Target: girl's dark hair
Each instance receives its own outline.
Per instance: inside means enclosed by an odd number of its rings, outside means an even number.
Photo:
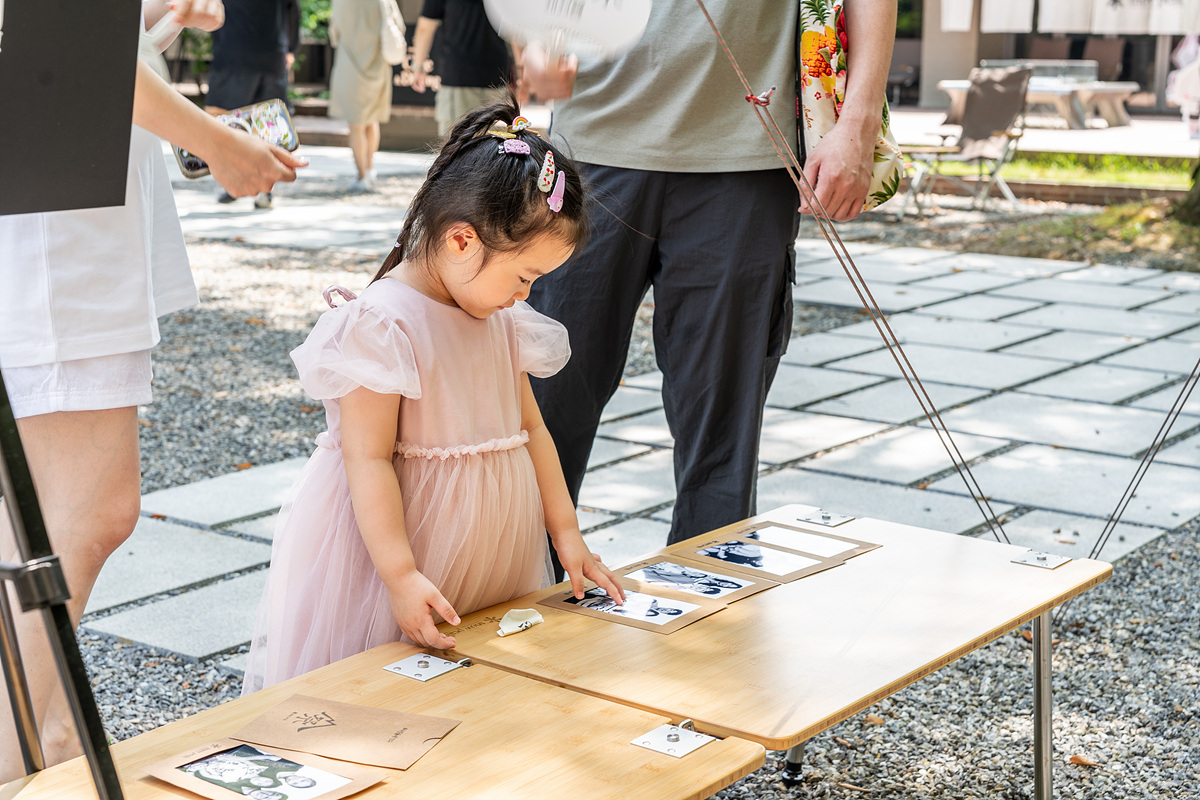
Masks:
[[[583,188],[578,170],[566,154],[529,129],[518,132],[515,137],[529,146],[529,156],[502,153],[503,140],[485,133],[497,122],[507,127],[521,113],[515,97],[510,93],[505,100],[472,110],[454,126],[409,207],[401,234],[373,280],[379,280],[404,259],[414,259],[428,266],[443,244],[445,232],[461,221],[473,226],[485,251],[484,266],[489,253],[520,251],[539,235],[549,234],[580,251],[586,239],[587,227]],[[562,209],[554,213],[546,202],[550,194],[539,191],[537,184],[547,150],[553,152],[556,172],[566,173]]]

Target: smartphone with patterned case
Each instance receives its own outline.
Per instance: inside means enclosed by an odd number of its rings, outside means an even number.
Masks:
[[[299,139],[286,105],[278,98],[233,110],[217,116],[217,120],[229,126],[252,134],[289,151],[294,151],[299,145]],[[172,146],[182,174],[189,179],[199,178],[210,174],[208,166],[201,158],[178,146]]]

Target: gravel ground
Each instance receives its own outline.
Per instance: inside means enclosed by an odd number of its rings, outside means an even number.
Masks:
[[[296,385],[287,352],[301,341],[324,306],[319,292],[332,282],[360,291],[374,271],[378,257],[192,240],[188,245],[203,302],[162,322],[163,343],[155,352],[155,402],[141,411],[144,492],[308,454],[324,416]],[[1179,528],[1119,562],[1114,578],[1073,604],[1055,650],[1055,783],[1059,797],[1142,798],[1195,798],[1200,796],[1200,649],[1196,621],[1200,609],[1194,587],[1200,584],[1200,519]],[[1016,632],[964,658],[807,743],[805,783],[789,790],[777,782],[778,760],[718,795],[721,799],[873,796],[895,798],[1022,798],[1032,796],[1031,646]],[[237,697],[241,682],[212,660],[200,663],[135,645],[118,643],[85,633],[79,637],[108,733],[119,740]],[[925,223],[900,226],[879,212],[841,230],[843,239],[946,246],[997,219],[965,210],[957,200],[945,199],[942,213]],[[863,319],[857,311],[821,306],[797,307],[795,334],[831,329]],[[655,369],[650,331],[651,299],[641,309],[627,368],[630,376]],[[414,177],[387,179],[379,195],[342,201],[403,205],[417,186]],[[282,188],[277,203],[291,196],[340,197],[344,187],[336,183]],[[1027,203],[1007,217],[1087,209]],[[1075,754],[1099,764],[1093,768],[1066,763]],[[801,235],[819,235],[811,225]]]

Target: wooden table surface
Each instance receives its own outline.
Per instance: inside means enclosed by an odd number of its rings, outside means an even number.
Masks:
[[[369,800],[380,798],[511,798],[518,800],[574,797],[619,800],[704,799],[765,764],[762,746],[733,738],[711,742],[680,759],[630,744],[630,740],[668,722],[661,717],[480,665],[454,670],[425,683],[386,672],[382,667],[423,650],[395,642],[113,745],[112,750],[127,799],[197,797],[146,775],[144,767],[207,742],[227,737],[269,708],[296,693],[363,705],[462,720],[461,724],[406,771],[386,770],[388,779],[353,797]],[[0,788],[0,800],[79,800],[96,797],[86,762],[79,758]]]
[[[457,652],[483,663],[681,720],[689,717],[702,732],[748,739],[775,751],[790,748],[1110,577],[1111,565],[1081,558],[1051,570],[1011,563],[1026,548],[860,518],[831,529],[834,533],[883,545],[836,567],[753,595],[667,636],[539,605],[546,622],[518,634],[498,638],[495,621],[509,608],[534,607],[537,600],[562,589],[552,588],[467,616],[458,627],[443,625],[442,630],[457,637]],[[809,506],[788,506],[722,530],[731,533],[754,522],[771,521],[806,527],[795,518]]]

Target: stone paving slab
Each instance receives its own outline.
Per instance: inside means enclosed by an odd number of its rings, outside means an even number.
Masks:
[[[827,475],[800,468],[789,468],[760,478],[758,488],[758,508],[769,509],[791,503],[802,503],[816,506],[839,513],[878,519],[951,533],[963,533],[984,523],[984,518],[974,501],[966,497],[957,498],[950,495],[847,477]],[[993,511],[999,515],[1011,510],[1012,506],[992,501]]]
[[[1034,510],[1002,525],[1012,543],[1024,546],[1040,552],[1046,552],[1076,558],[1087,558],[1098,541],[1108,520],[1049,511]],[[1101,561],[1113,562],[1167,532],[1164,528],[1131,524],[1123,521],[1115,527],[1097,557]],[[979,538],[990,537],[991,533],[983,533]]]
[[[926,279],[921,279],[915,285],[925,288],[934,288],[947,289],[967,293],[985,292],[994,289],[1019,283],[1025,279],[1010,275],[971,271],[959,271]]]
[[[906,284],[911,281],[946,275],[950,273],[950,268],[937,266],[938,262],[910,264],[873,260],[871,256],[855,257],[854,267],[873,290],[876,283],[887,284]],[[797,266],[797,276],[822,276],[849,286],[849,279],[842,264],[835,259],[816,261]],[[946,287],[945,290],[961,293],[965,290]],[[917,285],[924,286],[923,282]]]
[[[1064,366],[1061,362],[1003,353],[982,352],[914,343],[903,347],[913,371],[922,382],[929,381],[997,390],[1016,385],[1062,370]],[[833,362],[828,366],[834,369],[868,373],[893,377],[903,377],[889,351],[877,351]]]
[[[879,383],[882,379],[876,376],[862,375],[781,363],[778,368],[766,401],[767,406],[782,408],[794,408]]]
[[[1200,291],[1200,273],[1190,272],[1159,272],[1158,274],[1146,278],[1139,282],[1140,285],[1154,286],[1167,291]]]
[[[806,226],[802,224],[800,237],[795,241],[795,252],[798,263],[832,258],[834,252],[829,242],[822,237],[818,238],[810,238],[804,235]],[[885,244],[858,242],[844,242],[845,250],[853,256],[879,252],[888,249],[890,245]]]
[[[1014,392],[987,398],[941,415],[949,430],[1012,440],[1130,457],[1139,454],[1151,445],[1162,422],[1162,414],[1142,409],[1059,399]],[[1180,423],[1179,434],[1200,424],[1200,420],[1189,417]]]
[[[820,332],[797,337],[790,341],[787,351],[781,359],[781,363],[803,366],[813,366],[882,348],[884,344],[876,332],[876,341],[865,341],[857,337],[848,337],[835,333]]]
[[[621,381],[621,385],[646,389],[656,390],[661,392],[663,379],[663,375],[659,370],[637,376],[626,378]]]
[[[1023,355],[1042,358],[1079,362],[1089,361],[1143,344],[1147,339],[1126,335],[1089,333],[1074,331],[1058,331],[1045,336],[1005,348],[1001,352],[1008,354]]]
[[[928,313],[905,313],[889,316],[888,323],[895,335],[902,344],[913,342],[976,350],[991,350],[1000,348],[1050,333],[1050,329],[1041,329],[1025,326],[1009,325],[1004,323],[934,316],[930,308]],[[838,336],[853,336],[873,339],[882,342],[878,331],[873,322],[867,321],[836,328]]]
[[[657,409],[663,406],[660,392],[628,386],[620,386],[606,405],[601,416],[601,423]]]
[[[893,313],[931,305],[962,296],[961,292],[931,288],[925,289],[914,286],[873,281],[868,278],[867,285],[878,307],[885,312]],[[838,281],[829,281],[804,287],[799,295],[805,302],[850,307],[863,307],[862,302],[848,280]]]
[[[1151,304],[1143,308],[1148,311],[1187,314],[1194,318],[1200,315],[1200,292],[1189,292],[1182,294],[1176,295]]]
[[[768,464],[782,464],[880,432],[890,426],[883,424],[807,412],[767,409],[764,414],[763,430],[760,442],[759,461]]]
[[[807,411],[896,424],[924,418],[924,412],[906,381],[897,379],[836,398],[830,399],[809,407]],[[923,381],[926,390],[936,409],[941,410],[988,395],[991,390],[949,385]]]
[[[1161,462],[1200,469],[1200,437],[1193,436],[1167,447],[1160,449],[1155,458],[1155,464]]]
[[[142,511],[209,525],[215,525],[277,509],[282,505],[290,489],[308,458],[296,458],[150,493],[142,497]]]
[[[1038,308],[1043,304],[1037,301],[1015,299],[975,294],[938,304],[924,309],[925,313],[936,316],[980,320],[998,320],[1016,314]]]
[[[270,541],[273,541],[276,524],[278,520],[278,513],[273,512],[253,519],[241,521],[228,526],[228,529]]]
[[[979,487],[992,498],[992,503],[1001,502],[1085,515],[1108,517],[1137,470],[1137,460],[1096,453],[1086,453],[1031,444],[997,456],[971,467]],[[1156,462],[1125,511],[1122,521],[1171,529],[1200,514],[1200,492],[1195,491],[1200,479],[1200,470]],[[939,480],[932,488],[956,494],[970,495],[961,479],[955,475]]]
[[[599,525],[606,523],[616,518],[614,515],[579,509],[577,509],[577,515],[580,525],[580,530],[584,532]]]
[[[1157,388],[1176,379],[1175,373],[1111,366],[1101,363],[1080,366],[1021,387],[1021,391],[1025,393],[1103,403],[1116,403]]]
[[[1099,264],[1064,273],[1058,277],[1063,280],[1108,284],[1127,284],[1150,280],[1164,274],[1162,270],[1148,268]]]
[[[1001,296],[1050,302],[1126,309],[1160,300],[1162,296],[1160,288],[1090,283],[1068,280],[1068,276],[1027,281],[990,292],[991,296]]]
[[[673,453],[669,450],[662,450],[588,472],[585,476],[579,496],[579,505],[597,510],[625,513],[635,513],[675,499]]]
[[[212,579],[224,574],[267,563],[271,554],[271,546],[141,516],[132,535],[108,559],[89,598],[85,613],[89,614],[176,588]]]
[[[1200,359],[1200,342],[1162,340],[1147,343],[1135,349],[1120,353],[1105,359],[1099,363],[1141,369],[1168,372],[1175,374],[1190,374]]]
[[[593,469],[626,458],[648,452],[652,449],[648,446],[613,440],[601,437],[597,437],[594,441],[587,465],[587,469]]]
[[[138,607],[83,624],[87,629],[137,643],[167,650],[200,660],[250,642],[257,610],[268,571],[260,570],[252,573],[212,584],[153,603]]]
[[[1200,326],[1198,326],[1178,333],[1170,337],[1171,340],[1182,341],[1200,342]]]
[[[1116,309],[1109,309],[1069,304],[1056,304],[1027,311],[1007,317],[1005,321],[1010,323],[1105,334],[1128,335],[1137,337],[1154,338],[1169,335],[1196,324],[1183,315]]]
[[[610,567],[622,566],[637,560],[642,556],[664,547],[667,543],[670,525],[654,519],[646,518],[636,518],[584,535],[584,541],[593,552],[601,556],[604,563]]]
[[[600,425],[598,431],[598,435],[606,438],[641,444],[649,444],[669,447],[673,445],[673,438],[665,417],[665,409],[660,409]]]
[[[403,223],[404,210],[385,206],[351,205],[340,207],[336,216],[330,216],[328,204],[320,200],[294,199],[289,201],[286,209],[261,210],[202,205],[185,202],[179,202],[180,220],[187,235],[215,239],[233,239],[264,246],[297,246],[297,230],[303,230],[304,246],[312,248],[335,247],[350,247],[379,248],[395,237]]]
[[[911,484],[955,465],[938,434],[931,429],[906,427],[887,432],[847,445],[804,462],[805,468],[857,477],[875,479],[894,483]],[[1011,444],[1005,440],[956,433],[952,438],[958,453],[968,461]]]
[[[866,254],[861,258],[855,257],[856,262],[876,264],[889,264],[906,265],[925,264],[935,261],[945,262],[944,272],[950,272],[952,268],[951,262],[960,254],[956,251],[927,248],[902,246],[900,247],[890,247]]]
[[[943,261],[948,266],[955,269],[980,271],[1028,279],[1048,277],[1062,273],[1078,270],[1086,266],[1081,262],[1075,262],[1036,258],[1031,258],[991,254],[963,253],[955,253]]]
[[[1171,409],[1178,399],[1183,386],[1183,380],[1159,391],[1132,401],[1127,404],[1130,406],[1158,411],[1163,415]],[[1181,413],[1195,415],[1200,414],[1200,391],[1193,390],[1186,402]]]

